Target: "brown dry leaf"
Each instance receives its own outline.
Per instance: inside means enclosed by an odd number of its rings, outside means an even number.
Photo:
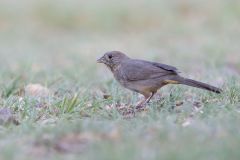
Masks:
[[[47,97],[51,95],[51,93],[49,89],[45,87],[40,84],[30,84],[26,86],[24,90],[25,94],[25,95],[29,96],[38,97]]]
[[[126,119],[132,118],[136,116],[135,115],[134,106],[130,106],[125,104],[117,104],[116,107],[117,111]]]
[[[184,102],[182,101],[177,101],[176,104],[177,108],[178,107],[184,104]]]
[[[104,94],[103,97],[104,99],[108,99],[112,98],[112,96],[107,94]]]
[[[194,107],[199,108],[203,105],[202,103],[198,101],[194,101],[193,104]]]
[[[146,116],[149,110],[147,107],[140,108],[136,109],[136,106],[129,105],[123,104],[118,104],[115,106],[118,112],[122,115],[124,119],[130,119],[135,117],[136,115],[137,114],[142,117]],[[112,108],[112,104],[111,107],[109,108]]]

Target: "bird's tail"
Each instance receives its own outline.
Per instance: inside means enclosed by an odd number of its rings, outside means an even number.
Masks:
[[[176,80],[174,77],[174,81],[175,79],[178,83],[194,87],[207,90],[213,92],[217,93],[221,93],[222,91],[222,89],[215,87],[205,83],[194,80],[181,77],[176,77]]]

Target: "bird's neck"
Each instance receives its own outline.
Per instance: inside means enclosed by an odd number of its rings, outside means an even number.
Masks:
[[[121,66],[120,62],[119,64],[115,65],[117,64],[114,65],[114,64],[108,66],[109,69],[113,72],[117,71],[120,67]]]

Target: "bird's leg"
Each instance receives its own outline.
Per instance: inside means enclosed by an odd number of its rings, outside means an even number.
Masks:
[[[154,96],[155,92],[151,92],[150,96],[145,96],[145,99],[143,101],[139,101],[141,102],[137,104],[136,109],[140,109],[144,108],[149,101],[150,101],[153,96]]]
[[[148,103],[149,103],[149,102],[155,94],[157,92],[152,92],[150,97],[147,98],[145,102],[145,104]]]
[[[145,99],[141,100],[141,101],[137,103],[136,108],[136,109],[144,107],[143,106],[143,105],[146,100],[147,99]]]

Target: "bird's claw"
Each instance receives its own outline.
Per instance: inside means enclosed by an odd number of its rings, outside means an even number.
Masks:
[[[146,106],[144,105],[137,105],[135,109],[138,111],[140,111],[144,110]]]

